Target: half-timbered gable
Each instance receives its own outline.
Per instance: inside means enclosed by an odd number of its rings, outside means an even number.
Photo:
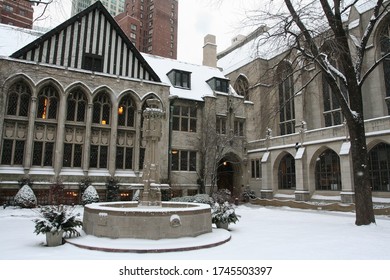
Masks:
[[[52,64],[69,68],[82,69],[114,75],[153,81],[160,81],[158,76],[127,37],[109,13],[98,0],[96,3],[63,23],[21,49],[12,54],[11,57],[21,59],[42,63]]]

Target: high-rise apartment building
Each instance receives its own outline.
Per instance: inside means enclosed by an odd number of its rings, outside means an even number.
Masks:
[[[32,28],[33,18],[33,12],[32,3],[24,0],[0,0],[0,23],[26,28]]]
[[[178,1],[179,0],[125,0],[125,11],[115,17],[116,20],[121,28],[140,51],[142,52],[175,59],[177,58]]]
[[[118,15],[118,14],[123,12],[124,10],[124,6],[125,0],[100,0],[100,1],[110,13],[113,16]],[[72,3],[72,7],[71,14],[72,16],[82,11],[88,7],[95,2],[98,2],[95,0],[73,0]]]

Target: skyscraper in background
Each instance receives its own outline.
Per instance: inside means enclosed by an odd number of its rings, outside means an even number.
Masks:
[[[113,17],[114,16],[124,11],[124,6],[125,0],[100,0],[100,1],[110,13]],[[72,16],[80,12],[95,2],[97,1],[93,0],[72,0],[72,7],[71,14]]]
[[[32,6],[33,4],[27,1],[23,0],[2,0],[0,3],[0,23],[31,29],[33,21],[33,10]]]
[[[125,0],[125,11],[114,17],[122,29],[130,39],[141,52],[148,53],[169,58],[176,59],[177,57],[177,45],[178,23],[178,0]]]

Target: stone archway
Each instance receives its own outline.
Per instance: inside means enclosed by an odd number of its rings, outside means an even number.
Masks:
[[[231,193],[233,197],[238,197],[241,192],[241,187],[243,183],[242,180],[242,165],[241,167],[242,162],[237,155],[233,154],[226,155],[220,160],[217,171],[217,189],[228,189]]]

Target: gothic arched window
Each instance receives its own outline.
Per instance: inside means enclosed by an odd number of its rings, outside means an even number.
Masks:
[[[332,190],[341,191],[341,182],[340,161],[339,156],[333,150],[327,149],[317,158],[315,170],[316,184],[316,190]]]
[[[280,121],[279,119],[280,134],[282,135],[291,134],[295,132],[295,123],[294,94],[293,73],[291,65],[283,61],[277,68],[277,77],[279,85],[278,89],[279,95],[279,113]]]
[[[294,157],[290,154],[288,154],[284,156],[280,162],[278,170],[278,185],[279,189],[295,189],[296,184],[295,173],[295,161]]]
[[[386,94],[385,95],[385,101],[387,105],[388,113],[390,116],[390,59],[388,56],[383,62],[383,66],[384,78]],[[381,30],[380,37],[380,42],[381,54],[384,55],[388,54],[390,51],[390,25],[388,24]]]
[[[373,191],[390,191],[390,145],[385,143],[380,143],[370,150],[369,155],[369,167],[371,182],[371,184]]]
[[[244,76],[240,75],[237,79],[234,85],[234,88],[237,93],[245,98],[245,100],[249,100],[249,84],[248,80]]]

